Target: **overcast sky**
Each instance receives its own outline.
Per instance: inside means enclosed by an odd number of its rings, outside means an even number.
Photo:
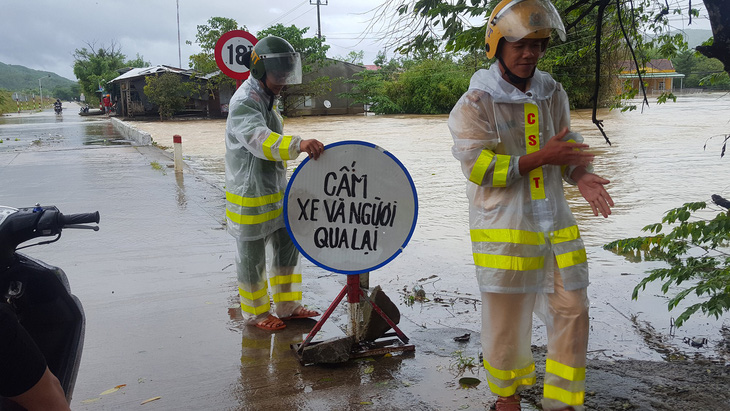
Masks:
[[[0,15],[0,62],[54,73],[75,81],[72,68],[74,50],[93,44],[97,47],[107,47],[113,42],[121,47],[121,52],[131,59],[138,53],[153,65],[162,64],[178,67],[181,53],[182,67],[188,68],[188,56],[200,52],[194,41],[198,25],[206,24],[210,17],[228,17],[246,26],[252,34],[277,23],[311,28],[305,36],[317,36],[317,13],[316,0],[123,0],[3,0]],[[321,0],[320,14],[322,33],[331,47],[328,53],[330,57],[346,56],[350,51],[365,51],[364,64],[371,64],[383,44],[377,40],[378,33],[367,33],[368,24],[373,17],[373,9],[383,4],[384,0]],[[685,28],[710,29],[709,22],[704,18]],[[694,0],[693,7],[702,7],[701,0]],[[682,21],[676,21],[675,26],[682,27]],[[180,40],[178,44],[178,9]],[[671,0],[674,4],[688,0]],[[189,39],[194,45],[184,44]]]

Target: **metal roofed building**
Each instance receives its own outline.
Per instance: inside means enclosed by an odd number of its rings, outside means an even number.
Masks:
[[[116,104],[117,109],[115,114],[125,117],[133,117],[136,115],[149,115],[157,113],[157,106],[150,101],[144,93],[145,79],[147,76],[165,73],[172,73],[180,75],[183,81],[190,81],[191,78],[195,77],[195,73],[191,70],[162,65],[150,66],[152,67],[126,69],[122,74],[108,82],[112,91],[112,99]],[[191,96],[186,107],[186,111],[207,115],[207,96]]]
[[[641,77],[646,85],[646,90],[648,94],[659,93],[666,91],[675,91],[674,79],[680,79],[680,91],[683,87],[683,80],[685,75],[677,72],[669,59],[651,59],[641,71]],[[625,61],[620,63],[621,67],[621,73],[617,76],[621,79],[631,79],[634,88],[639,89],[639,72],[636,67],[636,64],[632,61]]]

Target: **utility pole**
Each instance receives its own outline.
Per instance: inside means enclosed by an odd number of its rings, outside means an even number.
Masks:
[[[180,29],[179,8],[179,0],[176,1],[177,17],[177,29],[178,39],[179,59],[179,68],[182,68],[181,57],[180,35]]]
[[[46,76],[42,77],[38,79],[39,83],[40,95],[40,100],[39,109],[42,109],[43,101],[42,87],[42,83],[41,80],[47,77],[49,78],[52,76],[49,74]]]
[[[310,5],[315,5],[316,3],[317,9],[318,30],[318,37],[321,41],[322,36],[321,33],[320,12],[320,5],[328,5],[328,0],[310,0]]]

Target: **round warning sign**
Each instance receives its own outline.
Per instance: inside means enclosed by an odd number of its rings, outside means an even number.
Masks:
[[[287,229],[296,246],[305,257],[324,269],[345,274],[358,274],[374,270],[388,263],[402,251],[412,236],[416,224],[418,207],[416,190],[408,171],[396,157],[382,148],[370,143],[359,141],[345,141],[328,145],[318,160],[305,159],[294,172],[289,182],[284,199],[284,217]]]
[[[239,80],[244,80],[248,78],[250,74],[249,68],[244,65],[244,55],[254,47],[258,40],[251,34],[242,30],[233,30],[225,33],[220,37],[216,43],[214,52],[216,63],[220,70],[229,77]]]

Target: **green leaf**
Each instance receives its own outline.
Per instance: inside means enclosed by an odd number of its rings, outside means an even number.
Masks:
[[[481,383],[481,380],[477,378],[471,377],[463,377],[459,379],[459,383],[462,388],[473,388],[477,386]]]
[[[666,227],[659,223],[649,224],[643,230],[656,233],[665,228],[671,231],[666,235],[659,234],[649,237],[639,237],[616,240],[604,245],[604,249],[626,256],[633,262],[639,257],[664,261],[668,267],[650,270],[647,275],[634,287],[631,298],[636,300],[650,282],[661,281],[661,292],[666,295],[672,294],[667,304],[669,311],[683,304],[689,295],[694,294],[700,301],[685,309],[675,322],[675,326],[680,326],[693,315],[699,311],[708,316],[719,317],[730,310],[730,257],[727,249],[730,238],[730,216],[724,212],[719,213],[710,221],[695,213],[706,208],[706,202],[692,202],[666,212],[662,219]]]

